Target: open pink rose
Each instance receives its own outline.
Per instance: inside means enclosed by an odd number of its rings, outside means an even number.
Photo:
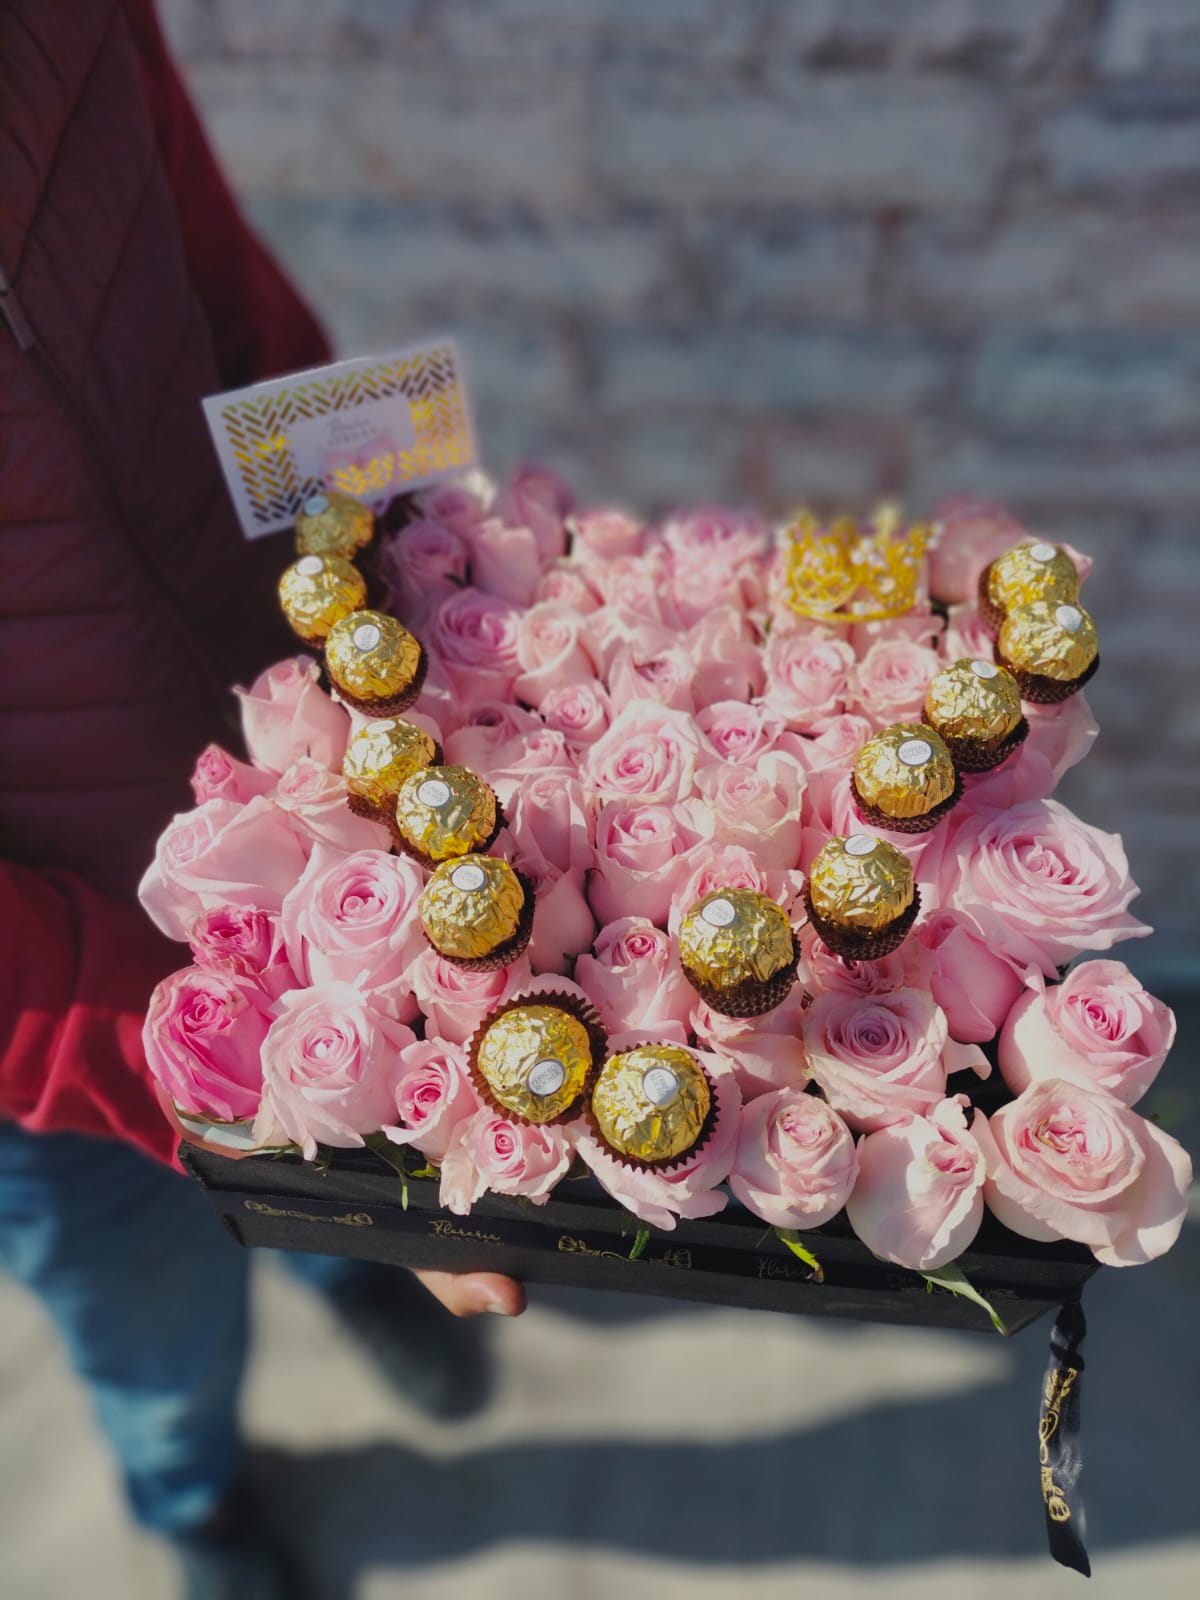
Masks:
[[[565,481],[550,469],[533,464],[526,463],[516,467],[490,507],[492,514],[508,526],[528,528],[532,533],[541,562],[545,564],[565,554],[567,541],[565,519],[574,507],[574,496]]]
[[[207,911],[228,906],[251,906],[276,912],[304,870],[306,853],[294,830],[266,796],[257,796],[244,806],[231,801],[210,800],[190,812],[177,815],[158,840],[155,857],[139,885],[139,899],[157,927],[171,938],[185,940],[194,922]]]
[[[465,588],[441,601],[430,617],[425,643],[438,659],[467,709],[506,697],[520,670],[518,651],[519,610],[514,605],[474,588]]]
[[[779,752],[770,752],[760,757],[755,766],[726,763],[710,765],[698,774],[697,789],[704,802],[712,808],[715,840],[728,845],[740,845],[755,852],[763,867],[790,870],[798,864],[801,841],[801,800],[805,774],[795,759]]]
[[[309,851],[317,843],[345,852],[364,850],[388,851],[391,839],[386,828],[349,810],[347,786],[343,778],[309,757],[302,757],[290,765],[280,777],[271,795],[273,802],[291,822],[305,848]]]
[[[586,562],[595,558],[603,563],[622,556],[633,556],[639,553],[644,532],[642,522],[623,511],[603,508],[575,512],[566,520],[571,539],[572,554]]]
[[[607,691],[599,682],[593,680],[550,690],[539,703],[539,711],[548,728],[562,733],[569,747],[578,753],[580,747],[595,743],[610,726],[610,703]]]
[[[1104,1266],[1138,1265],[1165,1253],[1178,1237],[1186,1212],[1193,1167],[1186,1151],[1174,1140],[1105,1091],[1055,1078],[1032,1083],[1018,1098],[986,1119],[977,1114],[973,1130],[987,1164],[986,1203],[1004,1225],[1022,1236],[1037,1239],[1068,1238],[1088,1246]]]
[[[535,601],[555,603],[584,616],[596,611],[601,603],[599,593],[588,580],[585,569],[578,562],[560,561],[542,573],[535,594]]]
[[[711,832],[712,818],[698,802],[684,802],[678,806],[615,803],[601,807],[596,824],[596,867],[588,876],[588,898],[601,923],[614,922],[625,916],[641,917],[664,927],[679,883],[694,872],[694,864],[689,852]]]
[[[192,790],[198,806],[211,799],[219,799],[245,804],[256,795],[266,792],[273,786],[273,775],[265,770],[253,767],[236,759],[218,745],[210,743],[198,758],[191,779]]]
[[[565,1174],[572,1160],[572,1144],[561,1126],[529,1126],[506,1120],[486,1106],[456,1128],[456,1136],[442,1160],[440,1194],[441,1205],[456,1215],[466,1215],[486,1191],[523,1197],[538,1205],[545,1204],[558,1180]]]
[[[759,757],[775,747],[786,726],[785,719],[780,715],[735,699],[715,702],[698,711],[695,718],[697,727],[717,754],[725,761],[755,765]]]
[[[181,1111],[221,1121],[235,1121],[254,1116],[259,1109],[262,1080],[261,1049],[271,1023],[270,999],[255,981],[232,972],[186,968],[159,982],[151,997],[142,1036],[148,1068]]]
[[[389,1140],[399,1145],[414,1144],[428,1160],[440,1163],[460,1136],[461,1125],[480,1110],[481,1104],[469,1078],[465,1051],[457,1044],[436,1036],[408,1044],[400,1053],[400,1072],[395,1085],[396,1108],[402,1125],[382,1129]]]
[[[595,809],[579,780],[561,771],[527,773],[502,785],[498,782],[508,828],[518,854],[539,856],[562,870],[585,870],[594,863]]]
[[[999,1040],[999,1063],[1002,1075],[1014,1093],[1020,1093],[1032,1083],[1048,1078],[1066,1079],[1104,1090],[1130,1107],[1138,1101],[1156,1077],[1175,1039],[1175,1018],[1169,1007],[1148,993],[1123,962],[1094,959],[1077,965],[1059,985],[1047,986],[1041,973],[1031,968],[1026,975],[1026,989],[1009,1012]]]
[[[845,1122],[822,1100],[810,1094],[785,1089],[753,1099],[742,1108],[737,1150],[728,1181],[733,1194],[754,1214],[775,1227],[811,1229],[825,1224],[843,1208],[858,1176],[858,1159],[854,1139]]]
[[[914,1115],[864,1136],[858,1147],[860,1174],[845,1209],[858,1238],[877,1256],[914,1271],[931,1270],[953,1261],[970,1245],[978,1231],[984,1212],[983,1188],[986,1172],[983,1154],[967,1123],[961,1096],[942,1100],[924,1116]]]
[[[587,648],[585,621],[578,613],[563,605],[547,602],[530,607],[522,615],[519,622],[517,648],[521,672],[514,685],[514,693],[518,700],[538,707],[550,691],[569,685],[595,681],[595,665]]]
[[[928,994],[914,989],[902,989],[888,994],[849,996],[830,991],[816,997],[804,1016],[803,1033],[809,1071],[830,1102],[856,1130],[870,1132],[913,1115],[926,1116],[945,1096],[947,1073],[970,1068],[986,1077],[991,1069],[981,1051],[974,1045],[961,1045],[950,1039],[945,1015]]]
[[[518,747],[517,742],[530,732],[541,731],[543,723],[537,714],[516,705],[499,701],[488,701],[476,705],[458,727],[447,734],[443,744],[447,762],[468,767],[481,774],[490,776],[506,746]]]
[[[645,918],[627,917],[606,925],[596,937],[593,954],[581,953],[576,961],[575,978],[596,1006],[607,1028],[614,1032],[654,1028],[673,1023],[685,1028],[695,995],[682,972],[673,940]]]
[[[947,847],[940,873],[938,900],[959,910],[989,948],[1019,965],[1036,965],[1048,976],[1085,949],[1107,949],[1119,940],[1151,932],[1126,910],[1136,893],[1120,838],[1084,824],[1060,803],[1048,799],[1030,801],[1002,811],[980,810],[953,827],[953,848]]]
[[[362,1146],[364,1134],[376,1132],[395,1120],[397,1084],[403,1069],[401,1052],[415,1040],[411,1031],[379,1010],[351,983],[329,982],[289,993],[279,1000],[280,1011],[262,1044],[263,1096],[256,1127],[277,1124],[310,1161],[316,1156],[318,1143],[341,1148]]]
[[[843,711],[851,694],[849,676],[854,664],[854,652],[849,644],[816,627],[795,630],[772,630],[764,651],[765,683],[763,700],[767,710],[786,718],[790,726],[802,732],[810,731],[817,722]]]
[[[983,1043],[995,1037],[1021,991],[1022,978],[1012,963],[989,948],[953,910],[935,911],[919,920],[906,955],[916,982],[927,988],[946,1015],[951,1036],[959,1041]]]
[[[527,955],[496,971],[483,972],[470,970],[446,961],[430,946],[408,967],[408,977],[428,1033],[456,1044],[465,1043],[488,1013],[527,986],[532,974]]]
[[[596,791],[602,803],[621,802],[648,805],[670,804],[687,798],[693,792],[695,773],[702,754],[701,738],[690,715],[648,702],[634,701],[619,714],[606,734],[588,749],[583,769],[584,778]]]
[[[249,690],[237,689],[246,746],[255,765],[280,774],[300,756],[310,756],[330,769],[339,769],[351,729],[345,711],[318,687],[319,668],[317,662],[308,656],[290,658],[267,668],[254,682]]]
[[[857,664],[852,675],[855,709],[871,719],[879,729],[895,722],[921,720],[929,682],[943,665],[936,652],[925,645],[900,638],[875,642]]]
[[[764,672],[761,650],[750,622],[740,610],[727,605],[711,607],[684,635],[682,642],[693,662],[691,690],[696,710],[720,701],[735,700],[745,702],[757,697],[763,688]]]
[[[189,940],[196,965],[207,970],[227,971],[255,980],[271,999],[300,983],[287,960],[279,914],[247,906],[220,906],[203,914],[190,928]]]

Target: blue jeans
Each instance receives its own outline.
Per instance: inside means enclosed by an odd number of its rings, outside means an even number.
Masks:
[[[39,1295],[64,1339],[72,1362],[91,1392],[98,1419],[120,1464],[132,1512],[144,1527],[167,1533],[197,1525],[214,1509],[239,1467],[238,1399],[246,1358],[248,1254],[223,1231],[199,1186],[117,1142],[72,1135],[31,1135],[0,1121],[0,1264]],[[322,1289],[334,1289],[360,1269],[356,1262],[289,1254],[291,1267]]]

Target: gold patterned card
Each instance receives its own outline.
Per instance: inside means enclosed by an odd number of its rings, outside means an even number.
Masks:
[[[402,350],[339,362],[203,399],[204,411],[245,537],[252,540],[291,526],[307,497],[332,488],[370,502],[436,483],[475,465],[474,432],[460,358],[454,340],[442,339]]]

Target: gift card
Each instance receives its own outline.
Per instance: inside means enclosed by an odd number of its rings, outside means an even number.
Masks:
[[[475,464],[474,433],[458,349],[452,340],[444,339],[397,351],[347,360],[205,398],[204,411],[245,537],[252,540],[291,526],[306,498],[322,490],[340,490],[372,504],[461,473]]]

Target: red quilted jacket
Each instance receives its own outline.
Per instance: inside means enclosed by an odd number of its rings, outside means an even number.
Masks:
[[[0,620],[0,1114],[34,1130],[69,1129],[124,1137],[169,1160],[174,1142],[147,1083],[138,1035],[151,986],[186,953],[160,939],[135,904],[135,886],[165,822],[192,803],[187,780],[195,757],[207,740],[233,741],[231,686],[289,648],[274,628],[270,586],[287,556],[276,540],[242,541],[201,416],[202,395],[326,359],[318,326],[241,220],[163,45],[149,0],[4,0],[0,5]]]

